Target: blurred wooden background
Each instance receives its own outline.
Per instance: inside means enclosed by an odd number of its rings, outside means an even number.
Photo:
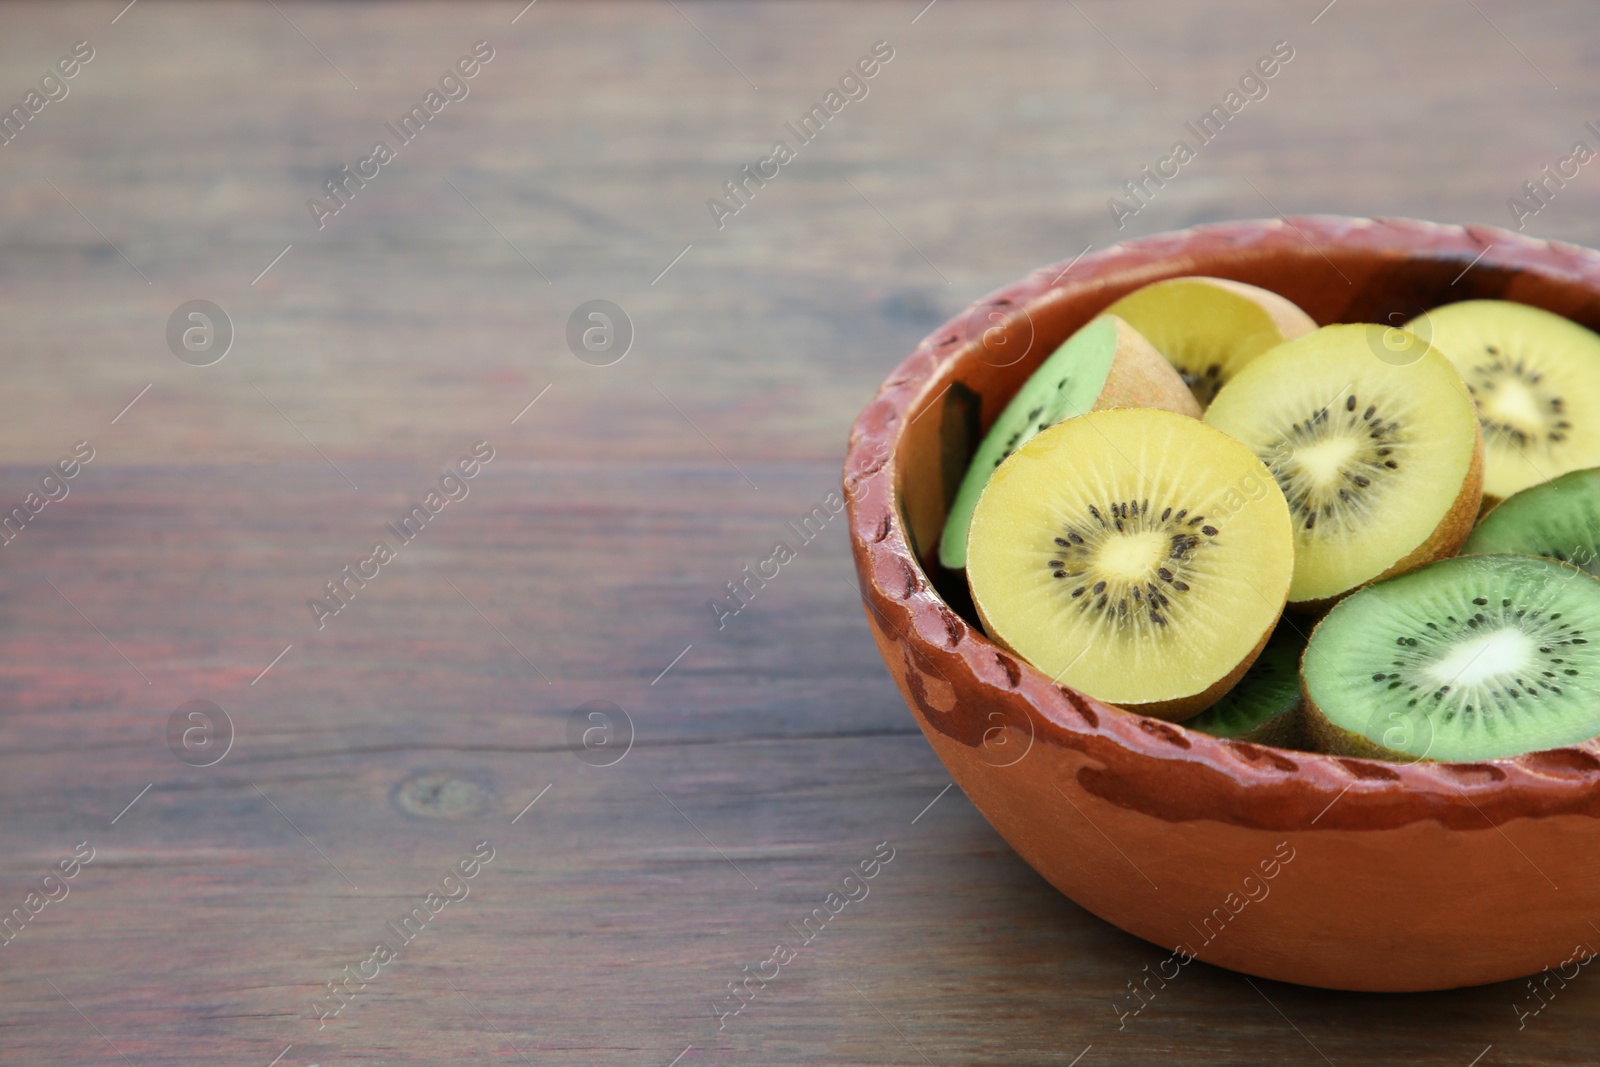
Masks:
[[[1094,244],[1223,218],[1326,212],[1510,225],[1506,200],[1591,134],[1599,43],[1588,4],[1467,0],[1177,4],[803,3],[188,4],[115,2],[0,6],[0,107],[19,106],[79,40],[95,54],[0,150],[0,510],[24,505],[48,468],[85,440],[95,457],[0,553],[0,909],[30,916],[0,949],[0,1062],[20,1064],[940,1064],[1289,1063],[1489,1065],[1592,1063],[1600,989],[1586,973],[1518,1027],[1533,1001],[1520,983],[1423,996],[1352,996],[1259,982],[1196,964],[1119,1030],[1127,986],[1168,954],[1085,915],[1023,866],[955,789],[906,714],[864,628],[839,517],[720,629],[709,605],[835,488],[849,422],[918,338],[995,286]],[[1106,204],[1282,40],[1294,58],[1119,232]],[[305,602],[357,561],[480,440],[495,458],[320,631]],[[482,40],[494,58],[319,231],[307,205]],[[869,887],[719,1032],[713,1007],[884,841],[895,851]],[[484,839],[496,856],[338,1015],[319,1025],[316,1006]],[[1590,166],[1553,194],[1526,232],[1600,244],[1600,171]],[[568,316],[597,298],[624,309],[635,337],[621,362],[593,367],[568,349]],[[225,359],[197,368],[168,350],[168,317],[199,298],[222,307],[235,335]],[[174,709],[200,699],[225,709],[236,736],[219,763],[190,767],[167,742]],[[808,145],[786,132],[881,40],[894,54]],[[705,203],[779,139],[796,155],[720,230]],[[594,700],[627,712],[616,732],[581,759],[567,746]],[[42,878],[81,841],[95,857],[46,905]]]

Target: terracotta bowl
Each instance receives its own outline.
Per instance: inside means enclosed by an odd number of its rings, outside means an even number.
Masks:
[[[1021,857],[1070,899],[1123,930],[1177,952],[1261,977],[1345,990],[1416,991],[1480,984],[1529,974],[1570,959],[1577,944],[1600,946],[1600,823],[1600,747],[1590,744],[1488,762],[1395,764],[1339,758],[1222,740],[1118,709],[1061,686],[985,639],[960,578],[939,568],[936,550],[947,506],[980,436],[1031,371],[1069,335],[1120,296],[1149,282],[1192,273],[1232,278],[1278,291],[1319,322],[1403,322],[1424,309],[1468,298],[1500,298],[1540,306],[1600,330],[1600,253],[1492,229],[1393,220],[1311,217],[1221,224],[1136,240],[1041,270],[983,300],[925,339],[891,375],[853,427],[844,476],[853,551],[874,638],[911,711],[957,784]]]

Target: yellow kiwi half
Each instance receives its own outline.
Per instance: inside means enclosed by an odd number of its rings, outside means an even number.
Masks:
[[[1256,658],[1282,612],[1293,572],[1293,538],[1288,509],[1269,472],[1247,447],[1191,417],[1155,409],[1113,409],[1082,415],[1046,429],[1019,448],[991,476],[972,517],[966,570],[977,611],[989,636],[1062,684],[1124,708],[1174,721],[1196,714],[1228,690]]]
[[[1302,309],[1278,294],[1249,284],[1221,278],[1188,276],[1152,283],[1118,300],[1106,312],[1122,317],[1172,363],[1201,406],[1208,405],[1222,385],[1263,352],[1283,342],[1310,333],[1317,325]]]
[[[1443,306],[1418,317],[1406,326],[1449,357],[1463,377],[1479,411],[1485,450],[1484,494],[1492,502],[1575,469],[1600,466],[1600,336],[1564,317],[1527,305],[1495,300],[1472,300]]]
[[[1330,325],[1261,355],[1221,389],[1203,420],[1242,442],[1269,467],[1288,503],[1295,530],[1295,570],[1290,604],[1317,611],[1355,588],[1454,553],[1470,532],[1482,498],[1482,450],[1476,413],[1459,374],[1443,355],[1410,332],[1374,325]]]

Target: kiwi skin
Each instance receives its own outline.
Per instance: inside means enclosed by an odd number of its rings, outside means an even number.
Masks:
[[[1114,360],[1092,411],[1120,408],[1156,407],[1197,418],[1202,414],[1200,406],[1173,367],[1155,348],[1126,321],[1117,316],[1118,355]]]
[[[1484,450],[1481,427],[1476,428],[1473,456],[1459,494],[1431,534],[1411,552],[1384,571],[1371,579],[1331,597],[1314,600],[1291,602],[1287,606],[1296,612],[1315,617],[1322,616],[1344,597],[1371,584],[1415,570],[1433,561],[1455,556],[1470,535],[1479,517],[1483,504]]]

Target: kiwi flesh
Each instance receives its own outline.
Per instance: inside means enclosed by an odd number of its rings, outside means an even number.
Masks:
[[[1445,354],[1458,367],[1477,406],[1485,443],[1485,496],[1492,502],[1571,470],[1600,466],[1600,336],[1564,317],[1527,305],[1497,300],[1473,300],[1446,305],[1417,317],[1407,326]]]
[[[1089,411],[1123,407],[1155,407],[1199,417],[1199,407],[1169,362],[1121,318],[1103,314],[1075,332],[1033,373],[1000,414],[977,448],[950,508],[941,537],[939,552],[941,565],[957,571],[966,565],[968,529],[978,498],[994,470],[1023,443],[1051,425]]]
[[[1600,735],[1600,581],[1567,564],[1536,557],[1495,555],[1450,558],[1357,592],[1332,609],[1313,631],[1303,662],[1307,727],[1321,751],[1374,758],[1467,761],[1501,758],[1577,743]]]
[[[1293,537],[1286,503],[1260,461],[1242,444],[1190,417],[1156,409],[1116,409],[1089,413],[1047,429],[1024,444],[995,470],[973,513],[966,572],[979,618],[988,636],[1060,683],[1129,710],[1173,720],[1194,716],[1233,686],[1258,655],[1282,612],[1293,569]]]
[[[1445,357],[1411,333],[1372,325],[1331,325],[1277,347],[1253,360],[1219,391],[1203,420],[1243,442],[1268,466],[1288,502],[1295,526],[1296,560],[1290,606],[1319,612],[1353,589],[1454,553],[1470,532],[1481,501],[1482,451],[1476,414],[1458,373]],[[1379,352],[1394,353],[1395,362],[1376,357]]]
[[[1568,472],[1546,483],[1523,489],[1497,505],[1481,520],[1460,551],[1465,555],[1500,554],[1533,555],[1570,563],[1600,578],[1600,467]]]
[[[1185,727],[1218,737],[1289,748],[1303,747],[1303,732],[1300,714],[1302,699],[1298,664],[1306,645],[1306,637],[1288,620],[1280,623],[1260,655],[1235,685],[1216,703],[1195,717],[1184,722]]]
[[[1278,344],[1314,331],[1316,323],[1300,308],[1282,296],[1259,287],[1227,279],[1199,276],[1166,279],[1143,287],[1116,301],[1106,312],[1123,317],[1173,364],[1202,407],[1210,403],[1219,389],[1253,359]]]

